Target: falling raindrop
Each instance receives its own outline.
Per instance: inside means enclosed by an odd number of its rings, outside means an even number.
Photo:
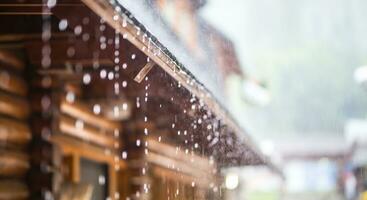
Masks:
[[[76,35],[80,35],[82,32],[82,27],[79,25],[75,27],[74,30],[74,34]]]
[[[84,41],[88,41],[90,39],[90,35],[88,33],[84,33],[82,36],[82,40]]]
[[[122,108],[125,112],[128,108],[128,104],[127,103],[123,103]]]
[[[93,113],[96,114],[100,114],[101,110],[101,108],[99,104],[95,104],[94,106],[93,104]]]
[[[122,87],[125,87],[123,88],[127,87],[127,81],[123,81],[122,83]]]
[[[127,68],[127,64],[125,63],[123,63],[122,68],[125,69]]]
[[[118,15],[114,15],[113,18],[114,21],[116,21],[120,18],[119,17]]]
[[[83,83],[87,85],[88,84],[91,82],[91,78],[90,74],[86,73],[85,75],[84,73],[83,79]]]
[[[101,185],[105,185],[106,181],[106,179],[104,175],[99,175],[98,178],[98,183]]]
[[[111,80],[114,78],[114,73],[112,72],[108,72],[108,79]]]
[[[127,153],[128,152],[124,151],[122,153],[122,159],[126,160],[127,158]]]
[[[84,122],[82,120],[78,119],[77,119],[75,123],[75,127],[78,129],[83,129],[84,127]]]
[[[66,19],[62,19],[61,21],[60,19],[59,26],[59,30],[62,31],[66,30],[66,29],[68,25],[68,21]]]
[[[75,100],[75,94],[74,93],[69,91],[68,93],[67,91],[66,97],[66,101],[70,103],[73,103]]]
[[[105,79],[107,75],[106,69],[105,71],[104,69],[100,71],[100,75],[101,79]]]
[[[50,8],[54,8],[52,7],[56,6],[57,1],[55,0],[48,0],[47,3],[47,7]]]

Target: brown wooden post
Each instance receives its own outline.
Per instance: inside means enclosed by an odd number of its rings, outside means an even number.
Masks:
[[[31,199],[42,199],[57,198],[56,195],[60,189],[62,178],[60,167],[61,165],[61,153],[57,146],[50,141],[51,136],[55,131],[55,117],[57,117],[58,110],[59,92],[63,88],[56,84],[54,80],[47,76],[40,76],[36,74],[37,68],[32,66],[28,71],[31,88],[31,92],[29,96],[31,105],[32,113],[30,118],[33,137],[30,148],[31,156],[31,169],[28,180],[31,192]]]

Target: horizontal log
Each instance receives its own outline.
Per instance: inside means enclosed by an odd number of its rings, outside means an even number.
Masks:
[[[64,155],[70,155],[75,154],[85,158],[99,162],[104,162],[112,164],[115,164],[115,157],[118,153],[112,150],[108,152],[103,148],[78,140],[59,134],[54,134],[56,135],[52,135],[51,140],[52,142],[60,147]],[[122,160],[121,161],[120,159],[118,163],[121,169],[126,167],[126,163]]]
[[[176,160],[188,163],[193,166],[197,167],[197,168],[211,172],[211,171],[215,170],[215,166],[214,164],[210,164],[210,160],[207,158],[199,156],[198,155],[189,153],[190,154],[186,154],[182,148],[180,151],[177,151],[176,147],[160,142],[157,141],[153,139],[150,138],[146,141],[148,141],[148,149],[152,151],[156,152],[160,154]]]
[[[29,196],[29,191],[27,186],[24,181],[8,180],[0,180],[0,199],[3,200],[20,200],[27,199]]]
[[[21,144],[25,144],[29,142],[31,138],[31,133],[30,129],[26,123],[18,122],[19,121],[4,118],[0,118],[0,141],[4,143]]]
[[[196,177],[185,174],[179,173],[179,172],[164,168],[155,166],[153,166],[152,169],[153,174],[159,177],[173,181],[183,183],[192,186],[193,183],[197,187],[206,188],[206,189],[210,187],[210,184],[215,184],[219,183],[215,176],[210,179]]]
[[[29,159],[27,154],[20,152],[11,151],[7,150],[1,150],[0,153],[0,176],[7,177],[19,177],[24,176],[27,171],[30,167]]]
[[[80,119],[87,123],[97,127],[111,131],[118,129],[119,131],[122,127],[120,123],[109,120],[108,120],[93,113],[92,112],[90,108],[84,104],[79,102],[69,103],[67,101],[63,100],[61,103],[60,108],[61,112],[62,112],[78,119]]]
[[[0,89],[4,90],[8,92],[22,96],[26,96],[27,92],[27,86],[23,78],[18,75],[11,73],[6,70],[0,69]]]
[[[119,142],[118,141],[114,139],[112,135],[108,134],[104,134],[96,128],[94,128],[87,124],[83,124],[81,128],[76,126],[77,120],[70,117],[68,117],[64,115],[61,115],[59,121],[59,128],[61,132],[78,138],[101,146],[106,147],[113,149],[116,142],[117,143]]]
[[[26,119],[28,116],[30,112],[30,110],[28,102],[24,99],[15,97],[2,93],[0,93],[0,113],[3,114],[19,119]]]
[[[213,175],[211,171],[206,171],[199,169],[196,167],[191,165],[191,163],[184,162],[175,160],[155,153],[150,152],[145,156],[145,160],[150,163],[164,168],[169,169],[180,172],[181,173],[187,174],[194,177],[199,178],[209,179],[214,176]]]
[[[7,65],[12,67],[17,70],[23,70],[25,66],[23,61],[19,58],[9,51],[7,50],[1,49],[0,52],[0,63],[3,63]]]

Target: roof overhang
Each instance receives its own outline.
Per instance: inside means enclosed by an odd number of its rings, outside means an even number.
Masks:
[[[276,171],[280,173],[280,171],[276,166],[271,163],[267,157],[263,155],[251,138],[238,124],[210,91],[184,66],[180,62],[151,32],[147,30],[143,24],[131,14],[131,12],[118,2],[113,0],[108,1],[102,0],[82,0],[88,7],[101,17],[112,27],[120,33],[123,34],[126,39],[139,49],[167,73],[195,96],[202,100],[209,110],[215,114],[219,118],[235,133],[236,137],[246,148],[248,150],[256,154],[258,160],[257,164],[264,164]]]

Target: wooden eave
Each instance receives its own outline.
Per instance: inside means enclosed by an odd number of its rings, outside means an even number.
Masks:
[[[129,12],[114,0],[109,1],[101,0],[81,0],[98,15],[104,19],[108,24],[120,33],[129,41],[139,49],[152,60],[161,68],[188,90],[197,97],[201,99],[212,112],[233,130],[239,140],[243,141],[246,147],[255,153],[263,163],[278,172],[281,172],[277,167],[272,164],[266,156],[262,154],[251,138],[237,123],[228,112],[215,98],[207,88],[202,84],[189,72],[185,68],[157,39],[148,39],[151,38],[155,38],[137,19],[133,18]],[[113,19],[117,14],[117,18]]]

